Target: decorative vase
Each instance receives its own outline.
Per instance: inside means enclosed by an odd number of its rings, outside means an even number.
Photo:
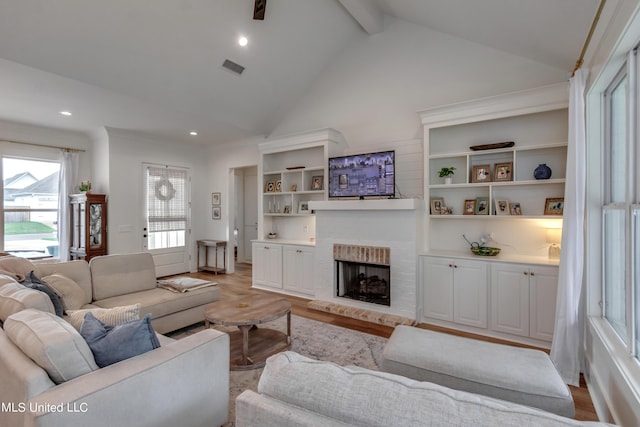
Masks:
[[[537,180],[548,179],[550,178],[552,174],[552,170],[545,164],[539,164],[534,171],[533,175]]]
[[[445,177],[444,179],[444,183],[448,185],[452,183],[452,178],[450,177]]]

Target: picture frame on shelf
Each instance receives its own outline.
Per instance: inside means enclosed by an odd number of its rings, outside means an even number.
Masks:
[[[275,192],[282,192],[282,180],[276,180],[275,183]]]
[[[284,214],[290,214],[291,212],[291,206],[289,205],[285,205],[283,211]]]
[[[297,184],[295,183],[293,184],[291,184],[290,188],[290,192],[296,192],[297,190]]]
[[[441,215],[443,207],[445,207],[444,202],[444,198],[442,197],[434,197],[430,198],[430,211],[431,215]]]
[[[501,199],[495,198],[497,199],[494,199],[496,215],[510,215],[510,211],[509,200],[505,199]]]
[[[464,201],[463,214],[464,215],[475,215],[476,199],[468,199]]]
[[[559,216],[563,215],[564,203],[564,198],[547,198],[545,201],[544,215],[559,215]]]
[[[308,201],[300,201],[298,207],[298,214],[310,214],[309,203]]]
[[[472,169],[471,182],[476,183],[491,182],[490,164],[484,165],[474,165]]]
[[[219,207],[212,207],[212,219],[215,220],[220,220],[221,218],[221,208]]]
[[[509,209],[510,215],[522,215],[522,210],[520,202],[510,202],[509,205]]]
[[[275,181],[271,180],[272,181],[267,181],[265,184],[265,190],[264,188],[265,193],[271,193],[275,191]]]
[[[320,176],[314,176],[312,177],[311,190],[315,191],[319,190],[323,190],[323,176],[319,175]]]
[[[494,176],[493,181],[497,182],[506,181],[512,181],[512,176],[513,162],[505,162],[503,163],[498,163],[494,165]]]
[[[221,204],[221,193],[219,192],[213,192],[212,195],[212,206],[220,206]]]
[[[489,215],[489,198],[487,197],[477,197],[476,200],[476,204],[474,212],[475,215]]]

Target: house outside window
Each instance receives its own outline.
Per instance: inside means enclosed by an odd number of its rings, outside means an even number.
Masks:
[[[2,250],[14,255],[27,258],[37,258],[51,256],[57,256],[58,242],[57,234],[58,214],[58,189],[60,164],[54,161],[2,156],[3,191],[3,228],[4,234]]]

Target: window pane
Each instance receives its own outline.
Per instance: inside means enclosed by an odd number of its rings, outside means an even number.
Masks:
[[[623,341],[627,343],[626,310],[626,299],[625,274],[626,270],[625,231],[625,208],[611,208],[604,211],[604,251],[603,255],[605,302],[605,317]]]
[[[627,79],[625,76],[612,91],[610,97],[610,170],[609,203],[626,202],[626,192],[628,176],[626,172],[627,152],[626,131],[627,121],[626,116],[627,92]]]
[[[3,203],[4,215],[4,251],[23,257],[34,257],[50,255],[57,256],[58,243],[57,238],[58,210],[58,179],[60,164],[55,162],[39,161],[4,157],[2,161],[4,197]]]
[[[633,220],[633,234],[632,236],[634,249],[632,262],[634,267],[634,272],[633,282],[635,298],[634,306],[635,314],[635,330],[636,352],[635,357],[640,359],[640,205],[633,206],[632,222]]]

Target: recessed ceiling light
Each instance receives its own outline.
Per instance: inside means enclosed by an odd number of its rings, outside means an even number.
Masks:
[[[194,131],[192,131],[188,133],[192,136],[197,136],[198,134],[198,132]]]
[[[66,111],[60,111],[60,114],[66,116],[71,116],[72,114],[71,112],[64,110]]]
[[[241,36],[238,40],[238,44],[243,47],[248,45],[248,40],[245,36]]]

